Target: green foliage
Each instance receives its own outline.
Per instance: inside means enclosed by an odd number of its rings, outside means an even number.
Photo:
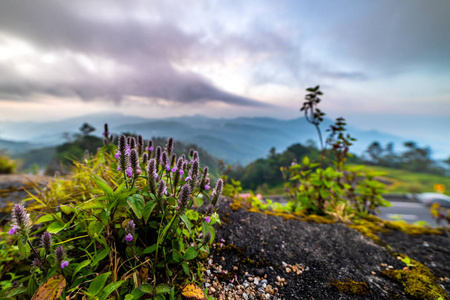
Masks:
[[[304,156],[300,164],[294,164],[289,167],[282,168],[283,176],[286,180],[285,188],[288,193],[290,202],[289,207],[294,211],[304,211],[308,214],[324,215],[328,213],[340,220],[347,220],[349,216],[355,213],[361,215],[374,214],[379,206],[386,206],[390,204],[382,198],[381,194],[385,192],[385,185],[374,178],[383,174],[366,170],[363,166],[348,167],[345,164],[349,155],[349,148],[355,140],[349,134],[345,134],[345,119],[337,118],[335,124],[328,129],[329,135],[326,140],[325,147],[322,147],[322,154],[320,162],[312,164],[308,157]],[[322,95],[318,87],[307,89],[308,94],[301,110],[313,111],[311,103],[318,104],[316,95]],[[323,112],[315,108],[316,112],[309,121],[316,127],[321,138],[319,125],[322,120]],[[324,167],[325,160],[331,162],[330,166]]]
[[[15,173],[16,169],[16,163],[6,154],[1,151],[0,152],[0,174],[10,174]]]
[[[365,168],[372,171],[384,173],[385,175],[379,176],[384,182],[388,182],[387,189],[389,192],[398,193],[412,193],[435,192],[434,185],[438,183],[450,188],[450,177],[446,176],[416,172],[385,167],[369,165]]]
[[[406,170],[414,172],[419,172],[440,175],[445,175],[445,169],[437,165],[431,158],[431,151],[429,147],[422,148],[417,146],[415,142],[411,141],[403,143],[406,150],[398,155],[394,154],[392,142],[388,144],[383,149],[382,145],[376,141],[369,145],[365,152],[364,159],[364,163],[398,169]]]
[[[117,170],[118,162],[113,156],[118,148],[113,145],[105,145],[93,156],[82,161],[74,161],[73,176],[69,179],[61,178],[51,182],[46,190],[28,209],[33,226],[30,232],[9,235],[2,230],[0,246],[0,297],[14,297],[18,299],[30,299],[39,287],[47,283],[58,274],[64,276],[65,281],[59,281],[63,296],[73,299],[106,299],[113,295],[117,299],[139,299],[144,294],[157,299],[179,299],[181,294],[180,287],[190,283],[202,282],[202,273],[198,272],[201,254],[208,254],[215,235],[212,225],[220,220],[214,208],[208,208],[213,197],[209,190],[209,176],[200,167],[196,178],[192,173],[193,157],[186,156],[186,169],[174,169],[176,165],[159,166],[152,174],[147,174],[147,167],[140,156],[138,165],[131,175]],[[45,231],[52,233],[53,244],[49,253],[39,240]],[[151,190],[152,182],[158,186],[164,180],[166,189]],[[213,192],[217,195],[221,192],[218,184]],[[176,186],[174,177],[180,177]],[[34,264],[28,259],[30,253]]]

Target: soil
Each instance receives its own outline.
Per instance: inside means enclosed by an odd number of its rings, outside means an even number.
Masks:
[[[325,224],[311,223],[294,219],[285,220],[281,217],[259,213],[250,212],[244,209],[232,211],[230,207],[232,199],[222,199],[219,210],[223,224],[216,226],[216,241],[223,241],[222,245],[216,244],[212,253],[214,264],[219,264],[227,275],[216,274],[224,286],[229,285],[230,278],[237,274],[237,279],[234,284],[239,285],[256,277],[261,279],[265,276],[269,284],[279,289],[277,295],[262,295],[271,299],[327,299],[411,299],[404,291],[402,286],[383,276],[380,272],[387,269],[401,270],[406,266],[386,249],[365,236],[341,223]],[[410,236],[401,232],[393,232],[379,235],[382,240],[389,244],[393,251],[403,253],[427,266],[437,277],[437,282],[441,284],[450,296],[450,266],[448,262],[450,258],[450,238],[446,236],[432,235]],[[340,291],[331,283],[348,280],[367,283],[369,290],[365,295],[350,295]],[[298,275],[294,272],[286,273],[286,265],[299,266],[305,271]],[[277,277],[285,279],[282,287]],[[221,296],[217,292],[215,296]]]

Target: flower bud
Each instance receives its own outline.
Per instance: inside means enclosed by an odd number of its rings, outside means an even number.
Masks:
[[[198,160],[199,158],[198,152],[196,151],[194,151],[192,156],[192,160]]]
[[[209,216],[213,214],[214,210],[214,206],[211,204],[207,206],[205,214]]]
[[[167,194],[167,188],[165,184],[164,180],[160,180],[158,185],[157,196],[160,197],[164,194]]]
[[[198,177],[199,169],[199,164],[198,160],[194,160],[194,162],[192,164],[190,174],[192,176]]]
[[[165,151],[164,151],[161,156],[161,164],[163,168],[166,168],[168,166],[169,162],[168,153]]]
[[[145,166],[147,164],[148,160],[148,153],[143,153],[142,158],[142,162]]]
[[[35,257],[32,263],[33,266],[39,268],[43,268],[43,265],[41,259],[40,259],[37,257]]]
[[[222,179],[218,179],[216,183],[216,186],[213,193],[214,193],[213,198],[211,201],[211,204],[214,206],[216,206],[219,198],[222,192],[223,188],[223,181]]]
[[[135,179],[137,177],[140,172],[140,167],[139,162],[138,151],[137,153],[136,149],[131,149],[130,152],[130,166],[134,175]],[[139,168],[139,172],[138,170]]]
[[[152,154],[154,149],[153,148],[153,141],[151,140],[149,140],[147,149],[149,157],[150,158]]]
[[[173,148],[173,138],[169,138],[165,149],[167,152],[170,157],[171,152],[172,154]]]
[[[155,155],[156,167],[156,171],[158,172],[160,164],[161,157],[162,153],[162,150],[160,146],[157,146],[156,148]]]
[[[61,264],[65,258],[66,255],[64,249],[62,245],[59,245],[56,249],[55,251],[56,265],[61,265]]]
[[[125,135],[121,135],[119,138],[118,145],[118,151],[122,153],[125,153],[127,146],[128,142],[127,144],[127,139]]]
[[[175,153],[173,153],[171,157],[170,164],[170,166],[174,166],[176,163],[176,161],[177,157]]]
[[[186,184],[182,186],[179,196],[179,201],[181,205],[182,208],[186,208],[188,204],[190,196],[191,190],[189,185],[187,184]]]
[[[14,235],[18,230],[18,233],[22,235],[26,235],[29,233],[31,224],[30,225],[30,221],[29,214],[27,214],[26,210],[22,204],[15,204],[12,210],[12,227],[10,231],[10,235],[12,230]]]
[[[134,220],[130,220],[125,226],[125,232],[128,233],[134,234],[135,233],[135,229],[136,223],[135,225]]]
[[[130,149],[135,149],[136,147],[136,139],[133,137],[129,137],[128,140],[128,142]]]
[[[137,142],[137,152],[138,150],[139,157],[141,157],[143,153],[144,144],[143,137],[140,135],[138,135]]]
[[[173,178],[174,178],[173,185],[174,186],[176,187],[178,185],[180,178],[181,174],[182,175],[181,171],[182,172],[184,173],[183,169],[182,171],[183,159],[181,158],[179,158],[176,165],[175,171],[176,171]]]
[[[52,241],[52,234],[47,231],[45,231],[41,237],[41,245],[45,250],[48,255],[51,251]]]

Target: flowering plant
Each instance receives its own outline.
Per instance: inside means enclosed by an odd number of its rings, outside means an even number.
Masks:
[[[199,154],[193,150],[178,157],[173,150],[173,138],[169,139],[165,147],[156,146],[150,141],[145,149],[142,136],[136,138],[123,135],[118,139],[118,146],[108,143],[92,158],[77,164],[71,179],[59,179],[52,183],[48,192],[35,200],[39,203],[38,210],[28,212],[23,205],[14,206],[12,222],[9,232],[11,237],[18,237],[19,255],[15,260],[20,264],[27,261],[30,254],[33,265],[21,271],[22,278],[18,287],[3,290],[0,296],[28,299],[44,295],[51,288],[58,287],[49,299],[57,299],[61,296],[65,299],[108,299],[114,293],[116,299],[177,299],[181,297],[182,287],[189,283],[195,283],[202,280],[201,257],[207,257],[215,235],[212,225],[219,221],[216,208],[224,183],[220,178],[212,189],[208,167],[200,168]],[[34,242],[41,233],[40,246]]]

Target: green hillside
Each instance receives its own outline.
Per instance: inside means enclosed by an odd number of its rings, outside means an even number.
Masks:
[[[435,184],[443,184],[446,188],[446,194],[450,194],[450,177],[423,173],[414,172],[398,169],[383,167],[366,165],[367,169],[377,171],[381,171],[387,174],[380,179],[387,182],[387,188],[390,192],[399,193],[412,193],[435,192],[434,188],[433,188]]]

